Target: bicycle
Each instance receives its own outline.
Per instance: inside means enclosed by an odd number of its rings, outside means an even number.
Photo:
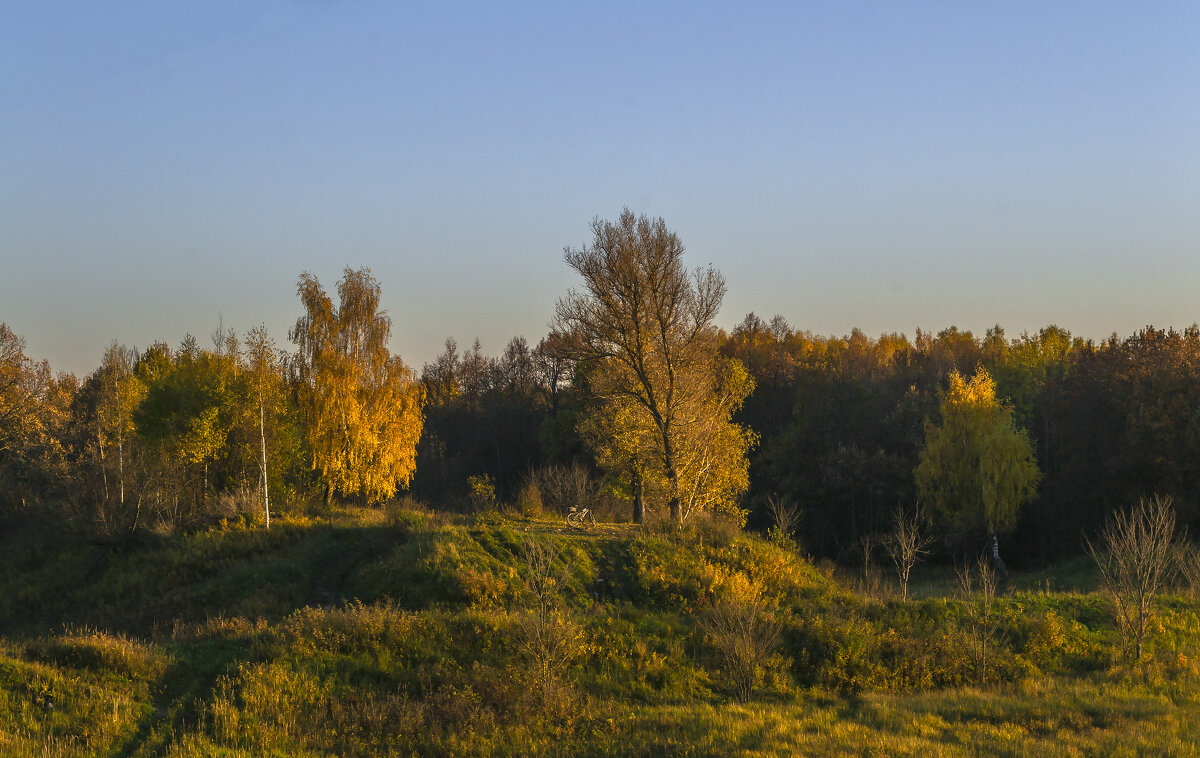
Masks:
[[[569,526],[578,528],[587,526],[589,521],[591,526],[595,526],[597,523],[591,509],[584,507],[572,506],[567,515],[566,519]]]

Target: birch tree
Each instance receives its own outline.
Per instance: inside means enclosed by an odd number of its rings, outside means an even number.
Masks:
[[[956,371],[949,375],[949,387],[941,399],[941,424],[926,424],[926,442],[913,476],[921,496],[944,519],[951,531],[963,535],[981,532],[988,534],[993,562],[1002,575],[1005,568],[1000,558],[998,534],[1012,528],[1022,505],[1034,496],[1040,476],[1028,435],[1014,424],[1012,410],[997,401],[994,380],[981,368],[971,379],[966,379]]]
[[[245,340],[247,366],[251,388],[257,407],[259,439],[259,466],[265,527],[270,528],[270,509],[267,452],[267,417],[275,418],[282,400],[282,382],[280,357],[274,342],[263,324],[250,331]]]
[[[366,267],[355,271],[347,267],[338,285],[339,304],[335,307],[315,276],[306,272],[300,276],[297,289],[305,311],[289,335],[297,345],[296,368],[306,441],[312,453],[312,464],[324,483],[326,504],[331,504],[335,492],[375,502],[393,496],[398,486],[408,486],[416,467],[415,451],[423,425],[424,392],[413,371],[389,351],[391,320],[379,307],[382,288]]]
[[[118,470],[118,501],[121,511],[125,510],[126,490],[126,454],[128,441],[132,438],[136,429],[132,415],[145,394],[145,387],[132,371],[138,356],[135,350],[113,341],[105,351],[99,371],[102,378],[100,399],[97,410],[98,424],[98,443],[102,460],[105,448],[116,446]]]

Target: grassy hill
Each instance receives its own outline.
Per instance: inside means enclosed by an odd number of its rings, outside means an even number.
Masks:
[[[395,508],[346,512],[329,519],[282,518],[268,531],[243,524],[117,543],[99,543],[50,524],[10,522],[0,535],[0,755],[172,756],[481,755],[744,755],[811,754],[949,755],[1192,754],[1200,750],[1200,603],[1178,595],[1163,599],[1147,659],[1124,664],[1108,601],[1101,594],[1054,590],[1056,576],[1016,578],[989,609],[981,600],[927,592],[911,601],[864,595],[781,546],[715,523],[676,530],[610,525],[574,532],[556,519],[445,515]],[[1063,572],[1077,586],[1078,565]]]

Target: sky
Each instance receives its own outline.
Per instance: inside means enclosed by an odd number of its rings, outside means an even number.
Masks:
[[[729,288],[718,322],[730,329],[750,311],[822,334],[1002,327],[1012,336],[1053,323],[1090,339],[1129,334],[1147,325],[1185,327],[1200,320],[1200,4],[1076,2],[420,3],[321,0],[56,2],[15,0],[0,6],[0,319],[25,338],[27,354],[81,375],[93,369],[112,340],[136,347],[193,334],[205,345],[220,323],[241,333],[264,323],[282,347],[300,311],[296,279],[308,270],[332,292],[344,267],[368,266],[379,280],[393,325],[392,348],[416,369],[433,360],[448,336],[496,355],[515,334],[536,343],[547,331],[557,299],[580,282],[563,261],[563,249],[588,243],[592,218],[615,219],[624,207],[665,220],[685,243],[687,264],[720,268]]]

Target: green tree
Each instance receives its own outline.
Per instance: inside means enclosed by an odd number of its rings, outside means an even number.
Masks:
[[[990,536],[993,563],[1003,570],[997,534],[1012,529],[1021,506],[1034,496],[1040,476],[1027,433],[1015,426],[1012,410],[996,401],[995,382],[985,370],[979,369],[971,379],[964,379],[956,370],[949,375],[949,386],[941,398],[941,425],[926,424],[926,444],[913,475],[921,496],[944,521],[952,532],[963,536],[983,532]]]
[[[661,218],[653,220],[625,209],[617,222],[593,220],[594,242],[580,249],[565,249],[565,261],[584,278],[584,291],[572,291],[557,303],[555,327],[560,351],[583,364],[589,388],[596,400],[590,421],[584,422],[602,465],[626,480],[634,490],[665,502],[672,520],[682,522],[687,505],[711,506],[730,503],[746,489],[745,460],[753,436],[730,420],[754,384],[740,364],[718,355],[719,333],[712,323],[726,291],[723,277],[711,267],[689,273],[682,263],[683,243]]]
[[[415,450],[422,430],[424,390],[410,369],[388,350],[391,322],[385,311],[378,310],[382,288],[367,268],[353,270],[347,267],[338,285],[339,305],[335,307],[315,276],[306,272],[299,278],[298,291],[305,310],[289,335],[299,348],[296,364],[301,406],[305,417],[305,436],[313,457],[313,465],[325,484],[327,505],[336,491],[346,496],[358,495],[371,502],[392,497],[398,485],[407,486],[415,470]]]
[[[160,523],[176,526],[208,508],[210,495],[223,488],[222,472],[228,480],[228,466],[223,464],[231,449],[229,442],[236,418],[238,400],[234,378],[237,370],[236,353],[227,352],[224,340],[218,340],[215,351],[201,351],[189,336],[173,356],[163,344],[148,349],[135,368],[135,374],[145,385],[145,396],[133,415],[146,460],[145,468],[153,487],[152,499]]]

